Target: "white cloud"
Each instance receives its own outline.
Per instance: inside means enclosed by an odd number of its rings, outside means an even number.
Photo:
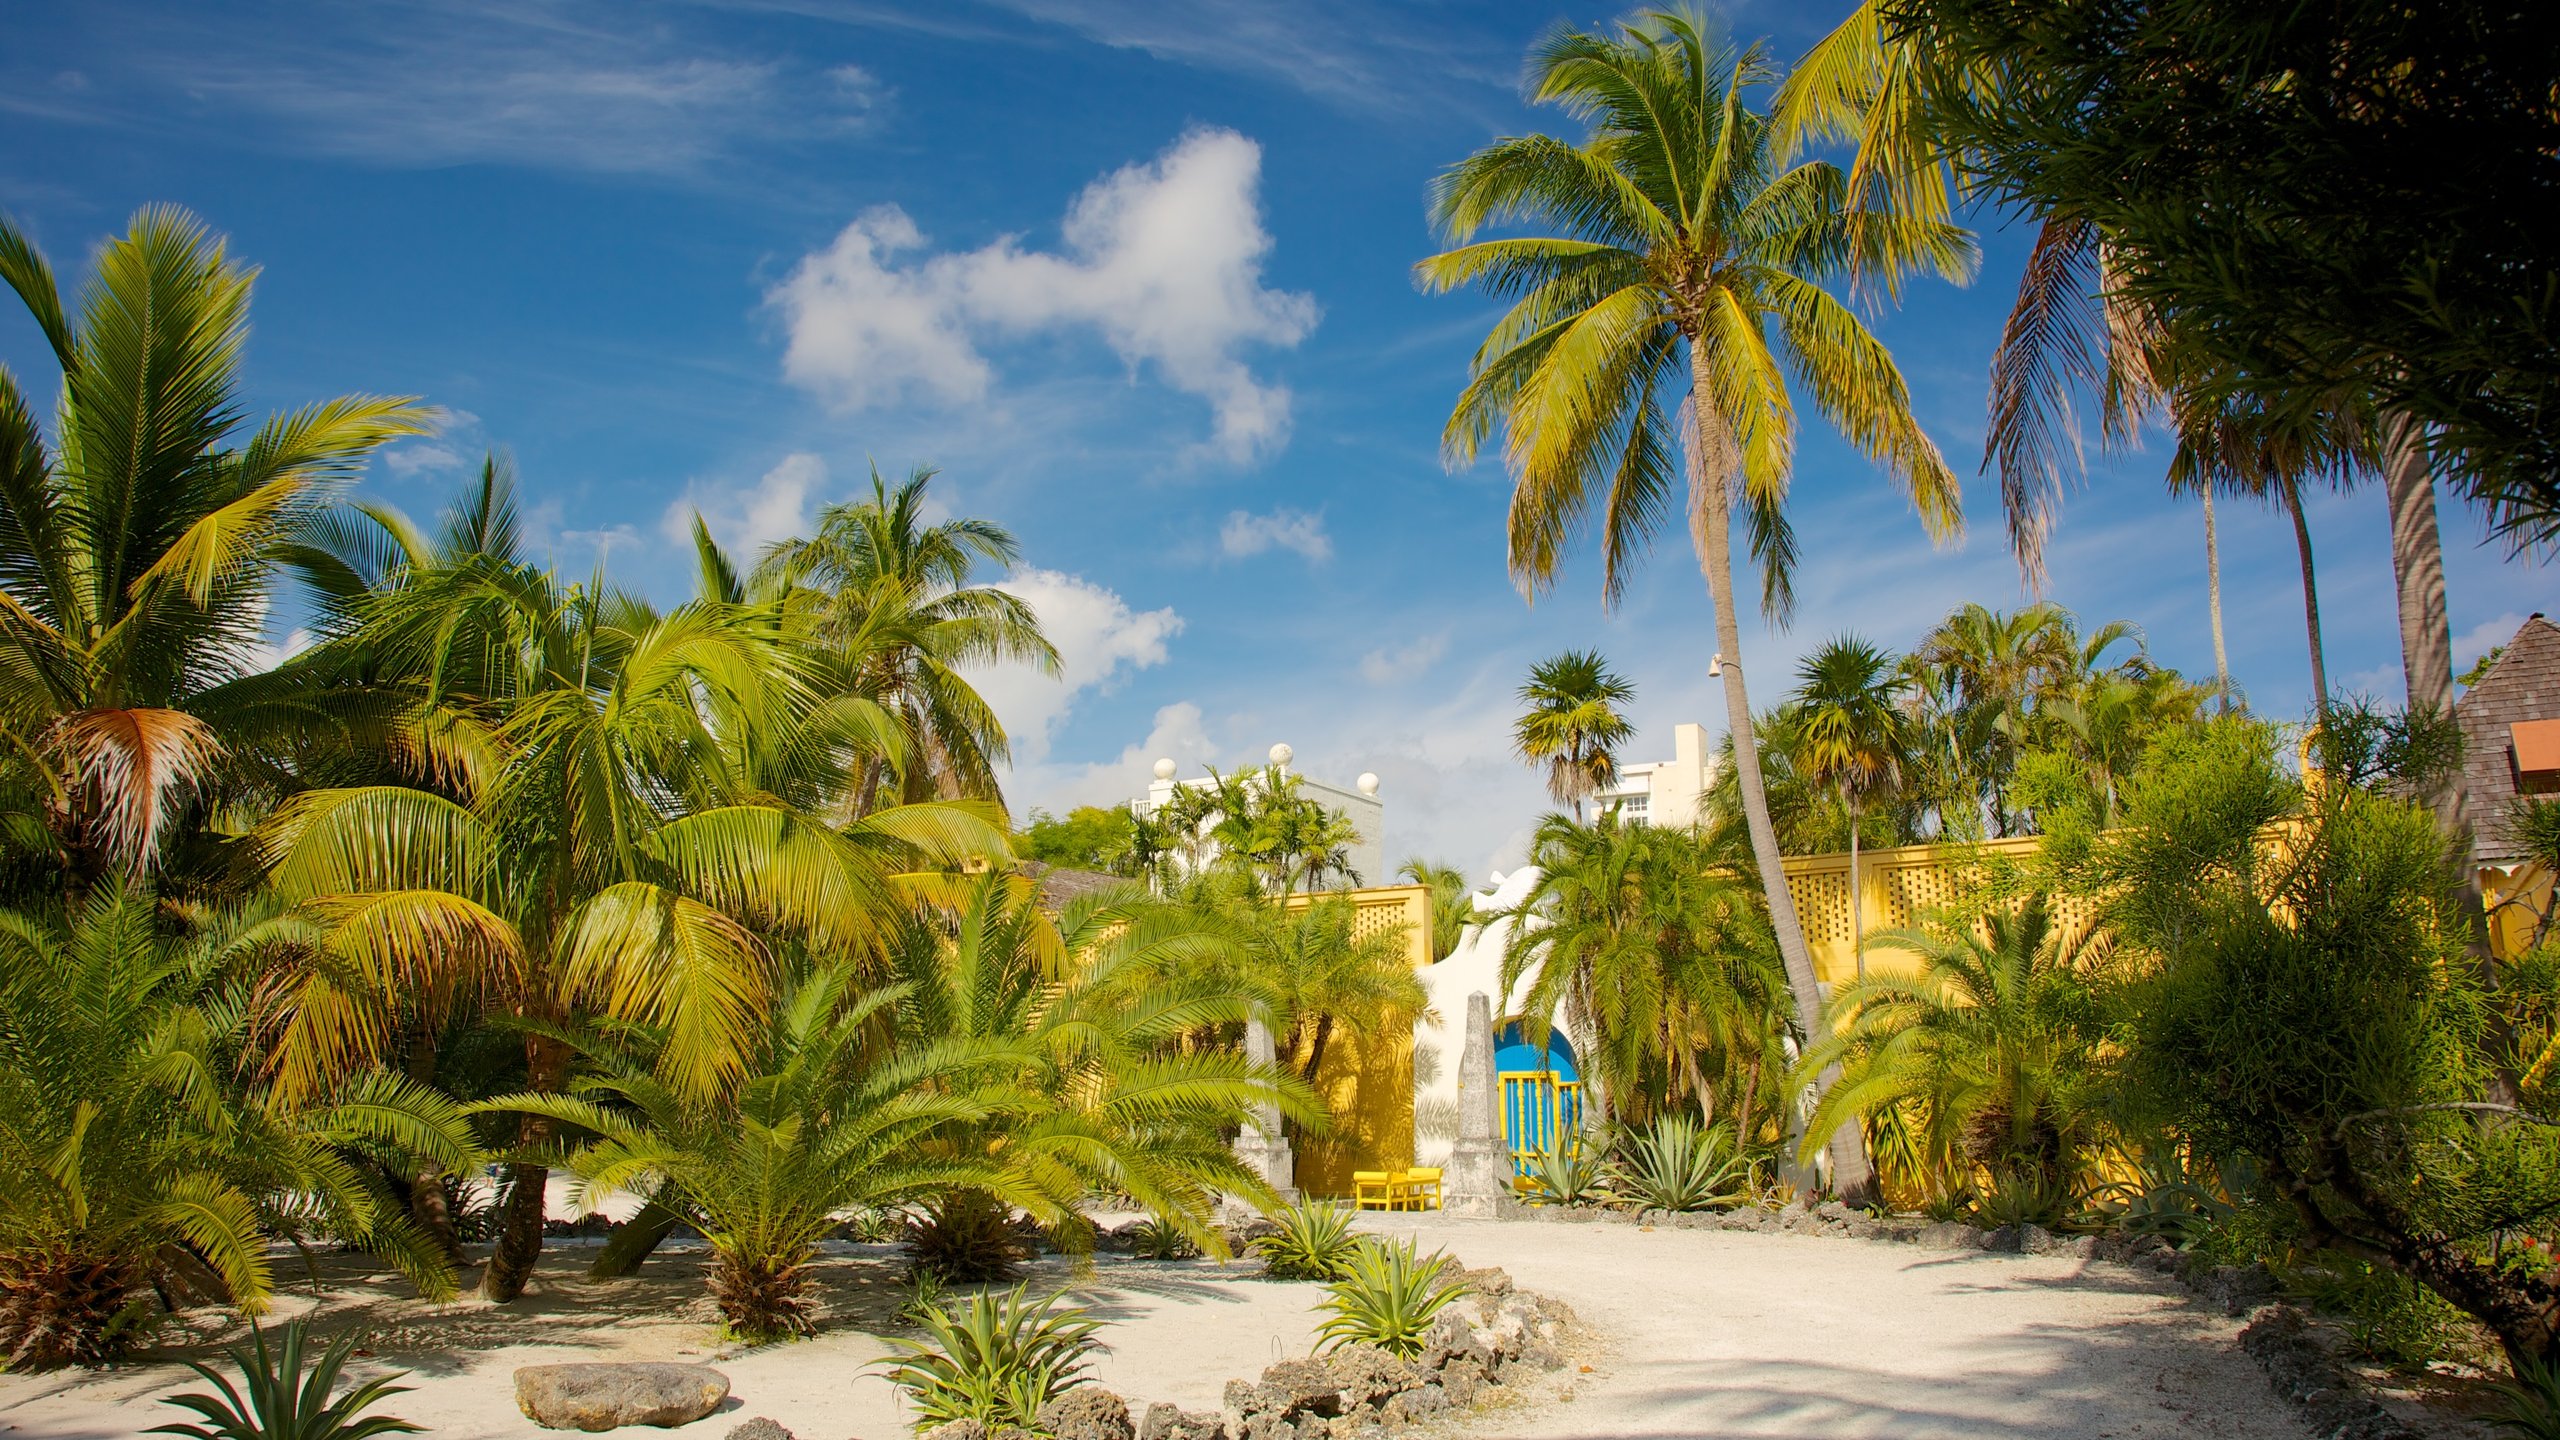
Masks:
[[[750,486],[738,487],[695,480],[661,515],[660,534],[672,545],[690,547],[692,518],[698,510],[716,538],[741,567],[753,567],[767,545],[809,531],[813,497],[826,484],[828,472],[824,459],[808,451],[790,453]]]
[[[1234,131],[1201,128],[1188,133],[1152,162],[1127,166],[1092,183],[1076,198],[1064,220],[1061,252],[1027,250],[1009,235],[979,249],[901,260],[926,242],[912,218],[894,205],[867,210],[825,248],[806,257],[768,296],[788,325],[785,376],[844,409],[861,409],[913,398],[958,405],[984,396],[992,375],[979,344],[987,339],[1084,329],[1098,333],[1133,371],[1149,369],[1166,385],[1209,402],[1215,418],[1213,449],[1231,460],[1244,460],[1276,450],[1287,438],[1290,396],[1287,388],[1257,379],[1238,354],[1248,345],[1294,346],[1314,328],[1319,312],[1311,296],[1266,288],[1260,270],[1272,242],[1260,219],[1258,144]]]
[[[1445,631],[1420,638],[1401,648],[1381,648],[1367,652],[1360,660],[1361,675],[1372,684],[1383,685],[1426,672],[1448,652],[1450,638]]]
[[[382,452],[385,467],[395,479],[408,480],[459,470],[469,466],[469,459],[448,445],[425,440]]]
[[[2487,620],[2452,638],[2452,667],[2457,674],[2463,672],[2491,649],[2508,643],[2524,624],[2528,616],[2510,611]]]
[[[1029,602],[1060,657],[1061,673],[1054,679],[1027,665],[1010,664],[988,668],[971,677],[974,685],[1003,722],[1020,765],[1036,765],[1047,757],[1052,737],[1085,692],[1109,689],[1128,673],[1162,664],[1168,657],[1168,642],[1184,628],[1182,619],[1172,607],[1137,612],[1117,593],[1077,576],[1051,570],[1025,569],[1000,582],[1000,587]]]
[[[1018,764],[1005,789],[1018,815],[1039,807],[1059,814],[1081,805],[1116,806],[1143,795],[1153,778],[1152,767],[1158,757],[1175,758],[1185,774],[1198,774],[1201,766],[1217,764],[1223,751],[1208,735],[1200,705],[1185,699],[1156,709],[1147,737],[1123,748],[1116,756],[1095,762]]]
[[[1231,512],[1220,531],[1221,550],[1229,557],[1250,557],[1276,548],[1295,551],[1313,565],[1329,561],[1334,550],[1320,515],[1282,507],[1265,516],[1243,511]]]

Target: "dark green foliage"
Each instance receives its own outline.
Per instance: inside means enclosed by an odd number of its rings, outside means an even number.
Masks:
[[[250,1343],[226,1351],[242,1378],[238,1388],[210,1367],[190,1360],[189,1366],[219,1393],[192,1392],[170,1397],[161,1402],[202,1415],[203,1423],[175,1422],[142,1432],[187,1437],[191,1440],[364,1440],[371,1436],[422,1431],[423,1427],[389,1416],[362,1414],[379,1402],[413,1388],[392,1384],[400,1375],[375,1378],[331,1398],[339,1374],[356,1349],[357,1336],[343,1333],[304,1368],[306,1333],[301,1321],[286,1325],[276,1349],[270,1351],[265,1333],[253,1327]]]
[[[1139,873],[1132,856],[1138,822],[1126,809],[1080,806],[1061,818],[1035,808],[1027,825],[1016,835],[1015,852],[1020,858],[1068,868],[1125,875]]]
[[[1686,1211],[1731,1207],[1749,1198],[1753,1171],[1747,1157],[1737,1152],[1729,1127],[1700,1125],[1692,1116],[1675,1114],[1660,1117],[1649,1128],[1624,1137],[1618,1148],[1612,1185],[1622,1197],[1644,1209]]]
[[[933,1202],[909,1227],[905,1244],[911,1268],[931,1271],[948,1283],[967,1285],[1013,1280],[1031,1251],[1013,1220],[1011,1209],[983,1190],[955,1190]]]
[[[2560,1364],[2534,1357],[2523,1357],[2515,1362],[2513,1379],[2493,1387],[2500,1402],[2483,1417],[2493,1430],[2529,1440],[2560,1440]]]
[[[2310,6],[2241,0],[1886,0],[1887,27],[1917,34],[1921,77],[1944,138],[1993,197],[2039,216],[2097,227],[2112,250],[2113,287],[2124,301],[2159,313],[2235,392],[2265,398],[2281,420],[2312,420],[2339,395],[2367,395],[2430,426],[2439,468],[2518,540],[2542,540],[2560,523],[2560,430],[2547,422],[2560,402],[2560,235],[2543,218],[2560,209],[2560,112],[2550,82],[2560,71],[2560,31],[2542,5],[2511,0],[2339,0]]]
[[[1309,1199],[1284,1208],[1271,1217],[1278,1231],[1254,1240],[1253,1247],[1265,1262],[1266,1274],[1274,1279],[1332,1281],[1344,1274],[1360,1242],[1351,1230],[1353,1214],[1347,1206]]]
[[[1151,1217],[1138,1226],[1135,1233],[1132,1253],[1136,1258],[1150,1260],[1175,1260],[1193,1258],[1201,1253],[1197,1244],[1178,1227],[1159,1218]]]
[[[953,1309],[928,1309],[920,1318],[930,1337],[926,1342],[889,1341],[897,1353],[881,1365],[881,1372],[908,1395],[917,1410],[915,1428],[921,1431],[959,1419],[975,1420],[992,1431],[1006,1426],[1035,1429],[1041,1407],[1079,1382],[1098,1343],[1093,1337],[1100,1323],[1078,1307],[1059,1308],[1057,1296],[1034,1302],[1023,1286],[1008,1291],[977,1294]]]

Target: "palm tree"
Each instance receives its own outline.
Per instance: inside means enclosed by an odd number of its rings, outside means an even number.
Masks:
[[[1632,725],[1624,719],[1620,708],[1633,700],[1636,688],[1612,671],[1597,651],[1568,651],[1535,664],[1517,696],[1526,709],[1514,726],[1515,752],[1530,765],[1546,765],[1548,792],[1555,802],[1579,815],[1582,801],[1613,783],[1616,777],[1615,751],[1635,733]]]
[[[2063,928],[2040,893],[2013,910],[2000,906],[1981,916],[1954,910],[1931,915],[1914,927],[1882,933],[1879,940],[1920,957],[1918,972],[1877,974],[1832,998],[1838,1024],[1826,1030],[1804,1056],[1803,1066],[1842,1064],[1842,1081],[1820,1099],[1805,1143],[1894,1109],[1917,1119],[1922,1145],[1943,1185],[1983,1168],[1997,1178],[2025,1176],[2058,1188],[2076,1180],[2096,1102],[2090,996],[2094,972],[2108,952],[2101,934]]]
[[[759,586],[796,591],[818,618],[820,632],[842,657],[848,688],[892,710],[905,728],[912,756],[899,779],[901,799],[996,798],[995,770],[1011,755],[1002,723],[961,672],[970,666],[1027,661],[1054,677],[1060,661],[1029,604],[1010,591],[970,583],[981,563],[1011,567],[1020,554],[1011,532],[980,518],[928,522],[926,490],[937,472],[920,465],[893,492],[874,466],[871,498],[824,508],[814,536],[784,540],[771,548],[756,571]],[[876,805],[886,766],[876,758],[867,762],[852,813],[865,815]]]
[[[305,941],[298,928],[250,913],[185,925],[110,877],[65,918],[0,910],[0,1355],[10,1368],[108,1364],[148,1329],[132,1323],[152,1291],[214,1296],[254,1316],[275,1289],[270,1241],[320,1231],[376,1250],[432,1298],[450,1295],[454,1282],[443,1252],[412,1228],[354,1159],[355,1147],[419,1155],[458,1172],[476,1155],[461,1113],[433,1091],[376,1070],[294,1105],[243,1081],[255,1071],[247,995],[268,952]]]
[[[549,1091],[565,1081],[569,1054],[553,1030],[588,1004],[619,1020],[666,1026],[663,1079],[696,1102],[741,1079],[779,975],[769,941],[780,937],[846,956],[878,955],[885,923],[905,902],[897,874],[1005,849],[993,812],[974,802],[897,807],[836,827],[784,794],[843,795],[849,755],[790,747],[817,706],[825,655],[803,643],[782,606],[695,601],[663,615],[604,585],[568,585],[502,547],[514,528],[502,497],[477,530],[485,549],[450,547],[390,568],[380,589],[345,607],[345,628],[290,668],[339,677],[361,666],[401,716],[395,727],[420,758],[416,778],[315,789],[296,796],[262,826],[257,840],[276,890],[324,928],[330,963],[303,972],[276,1057],[289,1088],[374,1062],[403,1015],[421,1004],[487,1006],[523,1024],[527,1085]],[[544,1167],[527,1157],[513,1165],[483,1292],[501,1301],[519,1294],[540,1251]],[[532,1113],[519,1128],[520,1155],[538,1156],[552,1122]],[[769,759],[740,765],[740,748],[762,743]],[[794,766],[820,772],[785,781],[772,772]]]
[[[1794,722],[1798,765],[1812,781],[1834,786],[1848,815],[1849,879],[1853,945],[1857,979],[1865,979],[1860,860],[1860,813],[1869,797],[1899,789],[1909,748],[1909,722],[1899,703],[1895,658],[1860,638],[1844,636],[1827,643],[1800,665]]]
[[[714,1254],[707,1281],[731,1334],[753,1343],[813,1333],[807,1264],[845,1212],[911,1203],[965,1185],[1009,1193],[1017,1182],[984,1157],[928,1145],[936,1135],[991,1117],[1006,1103],[999,1057],[968,1046],[915,1046],[874,1062],[864,1033],[903,993],[896,988],[862,990],[848,966],[816,970],[779,993],[744,1081],[714,1096],[695,1096],[665,1083],[647,1050],[669,1043],[664,1028],[650,1027],[643,1044],[585,1036],[578,1047],[587,1069],[561,1094],[525,1093],[480,1102],[479,1110],[532,1115],[586,1137],[566,1161],[585,1194],[655,1193],[657,1205],[700,1230]]]
[[[1430,944],[1434,963],[1447,958],[1457,947],[1466,928],[1475,923],[1472,886],[1460,868],[1415,856],[1406,860],[1397,872],[1397,878],[1431,889],[1431,929]]]
[[[1914,663],[1937,673],[1943,691],[1958,706],[1981,715],[1981,787],[1987,799],[1994,833],[2009,836],[2013,819],[2007,804],[2007,777],[2028,740],[2031,715],[2038,700],[2053,688],[2054,677],[2075,672],[2083,663],[2083,650],[2068,612],[2049,602],[2038,602],[2006,615],[1970,601],[1951,614],[1914,648]],[[2117,632],[2111,626],[2100,638],[2112,639]]]
[[[1662,523],[1682,515],[1692,523],[1716,613],[1717,649],[1756,860],[1804,1025],[1818,1021],[1821,993],[1785,881],[1760,782],[1733,590],[1730,520],[1737,499],[1747,506],[1766,607],[1784,613],[1794,542],[1782,508],[1794,442],[1790,371],[1821,413],[1905,487],[1934,535],[1959,527],[1959,484],[1911,414],[1907,388],[1887,352],[1823,282],[1853,274],[1968,273],[1975,255],[1969,236],[1941,220],[1864,208],[1839,170],[1822,162],[1780,168],[1769,122],[1742,101],[1770,72],[1760,50],[1731,48],[1694,15],[1651,12],[1608,35],[1559,28],[1533,52],[1531,99],[1560,105],[1592,126],[1582,145],[1540,135],[1498,141],[1445,173],[1433,186],[1434,221],[1453,241],[1468,242],[1487,225],[1528,221],[1551,233],[1467,243],[1421,263],[1418,274],[1434,290],[1476,284],[1516,301],[1484,342],[1443,439],[1452,461],[1468,462],[1498,424],[1516,480],[1509,526],[1511,572],[1532,593],[1552,583],[1567,544],[1596,523],[1602,537],[1605,597],[1617,598],[1638,551]],[[1862,1193],[1869,1171],[1853,1140],[1834,1148],[1834,1183]],[[1681,503],[1674,413],[1687,390],[1688,501]]]
[[[73,898],[112,875],[133,879],[150,872],[189,798],[211,780],[225,750],[280,722],[234,682],[252,670],[270,600],[269,552],[307,523],[380,444],[424,429],[429,415],[410,399],[350,395],[299,407],[241,437],[240,373],[254,273],[184,210],[150,206],[100,252],[73,317],[43,256],[15,225],[0,218],[0,270],[46,338],[63,379],[50,449],[15,378],[0,367],[0,788],[9,809],[39,813]]]

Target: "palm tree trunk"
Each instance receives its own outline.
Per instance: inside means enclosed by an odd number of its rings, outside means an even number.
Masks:
[[[518,1163],[510,1166],[497,1221],[498,1235],[480,1287],[484,1298],[495,1303],[508,1303],[522,1295],[538,1261],[543,1244],[548,1170],[542,1165]],[[568,1051],[557,1042],[540,1035],[527,1039],[527,1089],[536,1093],[557,1093],[565,1077]],[[546,1119],[529,1116],[520,1121],[517,1139],[519,1149],[530,1150],[550,1142],[555,1126]]]
[[[2203,491],[2204,520],[2211,633],[2216,667],[2220,712],[2227,714],[2231,707],[2231,683],[2226,649],[2218,554],[2218,530],[2212,489],[2208,484]]]
[[[1708,464],[1713,389],[1703,356],[1692,347],[1693,405],[1698,431],[1689,453],[1698,538],[1712,600],[1728,722],[1749,837],[1801,1027],[1808,1040],[1821,1033],[1823,994],[1787,883],[1769,809],[1740,657],[1741,647],[1732,571],[1730,475]],[[1872,1173],[1855,1126],[1844,1126],[1828,1140],[1834,1189],[1853,1203],[1863,1203],[1872,1187]],[[1786,1124],[1791,1140],[1802,1140],[1803,1107],[1788,1105]],[[1817,1077],[1817,1094],[1837,1081],[1836,1064]]]
[[[450,1262],[459,1267],[465,1256],[447,1197],[444,1171],[437,1165],[421,1162],[409,1175],[410,1192],[409,1207],[412,1221],[444,1252]],[[423,1025],[411,1037],[405,1066],[409,1079],[430,1087],[434,1084],[437,1056],[433,1028]]]
[[[1859,817],[1856,805],[1844,786],[1843,797],[1849,818],[1849,884],[1855,978],[1862,983],[1865,978],[1863,947],[1862,894],[1861,887]]]
[[[2383,440],[2383,475],[2391,516],[2393,559],[2409,713],[2450,714],[2454,699],[2445,581],[2432,471],[2421,426],[2406,416],[2394,415],[2386,423]],[[2466,793],[2456,773],[2434,784],[2426,797],[2447,835],[2464,834]]]
[[[2280,481],[2280,495],[2294,529],[2302,575],[2310,673],[2315,695],[2314,716],[2326,719],[2329,699],[2315,574],[2313,546],[2296,481],[2288,476]]]

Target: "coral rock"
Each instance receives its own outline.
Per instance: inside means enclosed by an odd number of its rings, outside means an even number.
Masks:
[[[521,1411],[541,1427],[595,1432],[630,1425],[674,1426],[686,1424],[710,1414],[729,1393],[730,1383],[723,1374],[706,1366],[655,1362],[647,1363],[578,1363],[521,1367],[514,1374],[516,1397]]]

